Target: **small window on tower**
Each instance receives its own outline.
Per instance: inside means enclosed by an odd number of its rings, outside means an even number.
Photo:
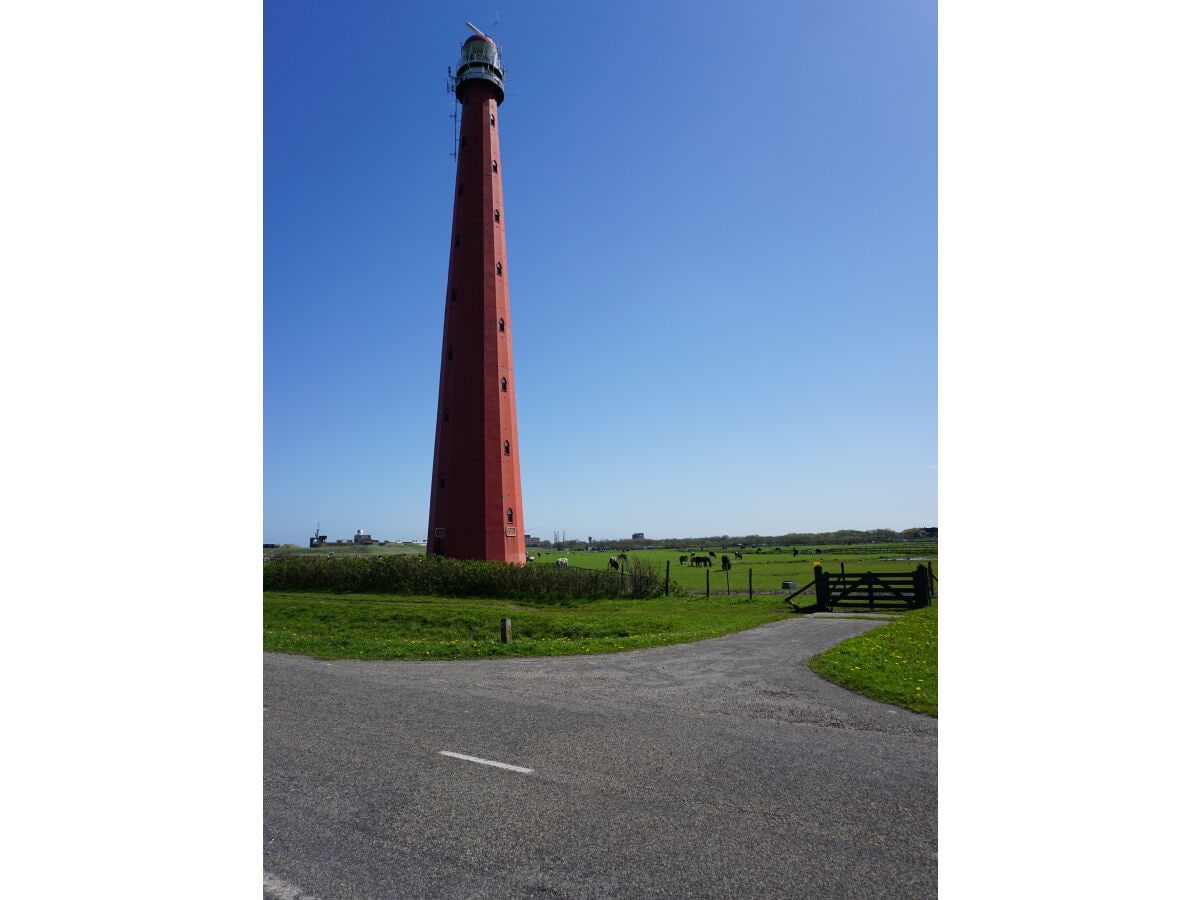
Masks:
[[[499,328],[499,332],[505,332],[505,320],[502,316],[498,322]]]
[[[445,488],[446,484],[446,478],[444,474],[441,474],[439,480],[439,488]]]
[[[502,263],[497,262],[496,266],[496,270],[498,275],[503,275],[503,270]]]
[[[514,514],[512,508],[507,508],[507,522],[512,524]]]
[[[447,353],[447,357],[450,361],[454,359],[454,350],[453,346],[449,346]]]
[[[491,164],[492,169],[493,173],[498,173],[498,161],[493,160]]]
[[[495,223],[500,221],[500,213],[498,209],[494,209],[493,215]]]
[[[503,377],[501,379],[501,388],[502,392],[507,392],[508,387],[507,378]]]
[[[506,440],[503,445],[503,449],[504,455],[510,455],[510,442]]]
[[[450,419],[450,411],[448,407],[443,409],[443,421],[448,422]]]
[[[496,123],[495,115],[494,114],[490,114],[489,119],[490,117],[490,123],[493,127]]]
[[[460,233],[455,235],[454,246],[456,247],[460,247],[461,237]]]

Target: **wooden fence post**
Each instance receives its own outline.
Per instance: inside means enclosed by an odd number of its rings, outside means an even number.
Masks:
[[[814,566],[814,579],[815,583],[818,608],[824,611],[829,611],[829,590],[828,579],[823,570],[822,566],[818,564]]]
[[[666,563],[666,576],[664,586],[664,595],[669,595],[669,588],[670,578],[669,574],[670,570],[670,559]]]
[[[752,601],[753,595],[753,577],[752,568],[748,568],[748,591],[749,589],[748,599]]]
[[[914,588],[916,607],[921,608],[930,605],[930,584],[927,570],[923,565],[919,565],[913,573]]]
[[[706,598],[710,597],[710,575],[711,569],[706,565]]]
[[[501,642],[505,644],[511,643],[512,637],[512,622],[511,618],[502,618],[501,621],[500,628]]]

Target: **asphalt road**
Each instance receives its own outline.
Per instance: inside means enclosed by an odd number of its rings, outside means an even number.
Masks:
[[[804,663],[810,655],[879,624],[855,619],[794,618],[722,638],[692,644],[598,656],[452,662],[332,662],[266,653],[264,679],[264,896],[269,898],[678,897],[935,897],[937,884],[937,720],[865,699],[816,678]],[[518,767],[521,772],[443,754],[448,752]]]

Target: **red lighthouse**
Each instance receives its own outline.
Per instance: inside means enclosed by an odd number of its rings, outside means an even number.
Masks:
[[[463,43],[453,86],[462,109],[445,310],[428,535],[427,553],[457,558],[525,563],[525,550],[510,317],[498,113],[505,94],[499,49],[493,40],[467,23],[476,32]]]

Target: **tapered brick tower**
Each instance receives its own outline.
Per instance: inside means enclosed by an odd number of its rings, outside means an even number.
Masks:
[[[525,563],[525,550],[510,317],[498,113],[505,94],[499,49],[493,40],[471,26],[475,33],[463,43],[453,84],[461,110],[461,138],[457,151],[457,165],[433,467],[427,552],[455,558]]]

